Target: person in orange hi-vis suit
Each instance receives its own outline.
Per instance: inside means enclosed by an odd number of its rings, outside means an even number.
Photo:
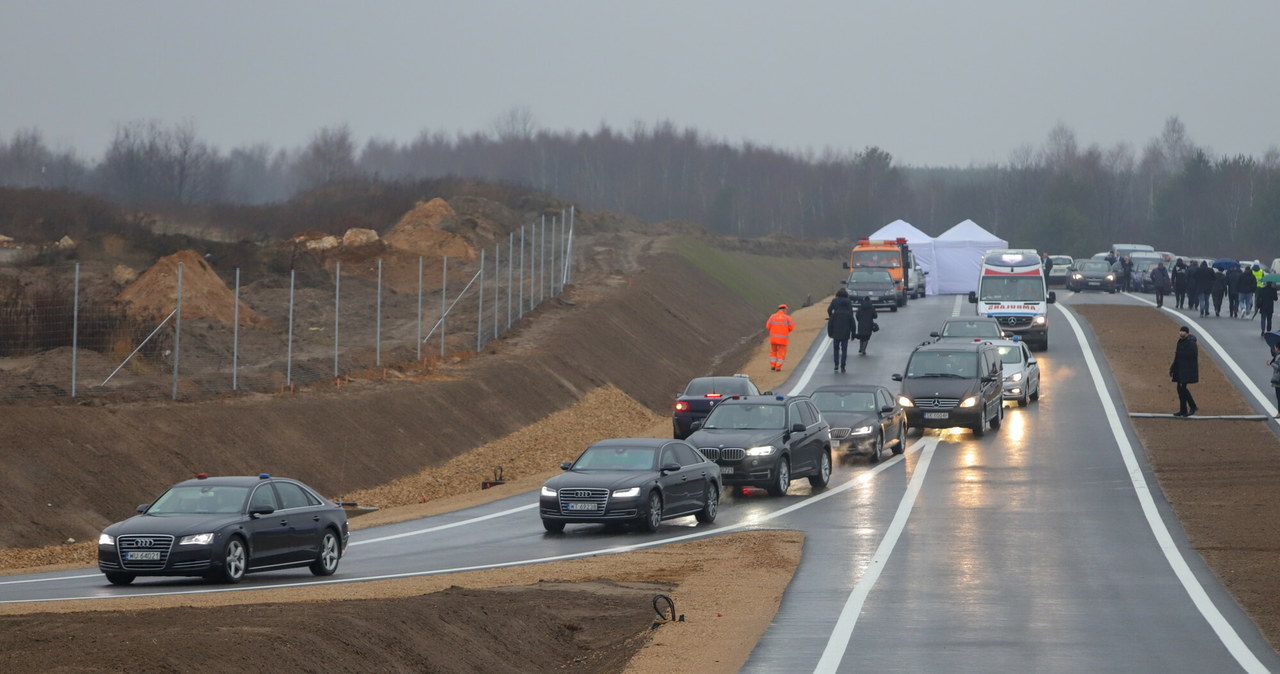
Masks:
[[[794,320],[787,314],[788,306],[782,303],[776,312],[770,316],[766,325],[769,334],[771,370],[780,371],[785,360],[789,336],[794,328]]]

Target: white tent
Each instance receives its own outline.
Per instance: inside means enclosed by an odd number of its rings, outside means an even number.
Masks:
[[[927,273],[926,282],[926,290],[928,295],[934,295],[938,293],[936,281],[936,268],[933,238],[904,220],[899,219],[887,224],[867,238],[875,240],[905,238],[923,271]]]
[[[1008,242],[997,237],[970,220],[964,220],[933,239],[935,261],[938,271],[931,279],[931,284],[940,294],[966,294],[971,291],[976,291],[984,253],[990,249],[1008,248]]]

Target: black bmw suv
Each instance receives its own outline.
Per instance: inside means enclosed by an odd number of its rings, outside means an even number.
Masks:
[[[989,425],[992,430],[998,430],[1002,424],[1003,406],[1002,360],[997,347],[989,341],[978,338],[971,341],[948,339],[919,346],[912,352],[905,373],[892,375],[893,380],[902,382],[898,403],[906,410],[908,427],[932,428],[969,427],[977,437],[982,436]]]
[[[703,422],[695,422],[694,433],[686,440],[719,466],[724,484],[762,487],[775,496],[785,495],[792,479],[807,476],[812,487],[825,487],[829,481],[832,466],[830,428],[808,396],[733,396],[717,404]]]

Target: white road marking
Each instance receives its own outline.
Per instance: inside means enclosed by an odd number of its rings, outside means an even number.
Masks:
[[[425,534],[471,524],[528,510],[538,507],[538,503],[533,503],[497,512],[447,524],[364,540],[349,542],[348,547],[381,542]]]
[[[1183,323],[1196,330],[1198,339],[1207,342],[1218,354],[1247,390],[1267,413],[1273,418],[1277,413],[1277,408],[1243,371],[1243,370],[1230,355],[1217,341],[1213,336],[1192,318],[1167,307],[1159,307],[1165,312],[1176,317]],[[1153,307],[1155,303],[1149,300],[1124,292],[1126,296]]]
[[[954,317],[958,317],[961,313],[963,306],[963,302],[968,298],[964,295],[956,295],[951,316]]]
[[[101,573],[88,574],[71,576],[60,576],[44,578],[17,580],[10,580],[0,581],[0,585],[12,585],[43,582],[90,578],[97,577],[101,577]]]
[[[1094,352],[1072,311],[1060,305],[1063,314],[1080,343],[1089,371],[1099,395],[1111,432],[1115,438],[1143,513],[1163,554],[1193,602],[1220,640],[1245,671],[1263,673],[1268,671],[1252,652],[1214,604],[1182,556],[1158,511],[1151,495],[1151,489],[1142,472],[1114,404],[1109,394]]]
[[[200,594],[279,589],[439,575],[467,571],[494,569],[628,552],[663,545],[717,535],[751,527],[817,503],[867,482],[881,472],[903,461],[906,455],[918,451],[927,439],[922,438],[901,454],[885,460],[846,483],[754,519],[719,528],[711,528],[680,536],[627,545],[555,556],[435,570],[419,571],[344,579],[312,580],[301,582],[252,587],[229,587],[195,590],[127,594],[104,596],[100,595],[42,599],[0,600],[0,604],[112,599],[193,594]],[[501,514],[509,514],[518,509],[511,509]],[[491,515],[475,519],[489,519]]]
[[[793,396],[801,393],[804,391],[817,368],[825,359],[825,354],[830,346],[830,340],[820,336],[820,345],[808,364],[797,383],[790,391],[787,395]]]
[[[866,599],[884,568],[905,526],[916,501],[933,454],[939,441],[937,437],[922,438],[924,448],[913,472],[909,483],[896,512],[870,563],[848,597],[820,659],[814,670],[821,673],[836,672],[847,649],[855,626]]]

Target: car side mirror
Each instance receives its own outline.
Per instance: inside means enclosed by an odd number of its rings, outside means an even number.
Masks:
[[[896,373],[891,375],[891,379],[894,381],[901,382],[903,379],[902,375]]]
[[[883,406],[879,409],[881,414],[889,414],[893,412],[895,408],[892,406]]]
[[[940,337],[940,333],[936,331],[929,332],[929,336],[934,338],[938,338]]]
[[[791,429],[790,429],[792,433],[805,433],[806,429],[805,425],[801,423],[797,423],[792,425]]]
[[[975,291],[970,291],[968,294],[968,302],[972,304],[977,304],[977,296]]]
[[[572,466],[572,461],[565,461],[560,464],[561,471],[565,471],[570,470]]]
[[[144,514],[150,509],[150,504],[141,504],[137,506],[136,511],[139,513]]]
[[[677,463],[673,462],[669,462],[661,465],[661,470],[664,474],[679,471],[682,467]]]
[[[695,431],[700,430],[703,424],[702,420],[696,420],[691,422],[690,427],[691,431]]]
[[[1037,360],[1034,358],[1030,358],[1027,362],[1028,365],[1033,365],[1037,364]]]
[[[990,375],[985,376],[981,377],[981,383],[990,383],[996,381],[997,377]]]
[[[1048,293],[1048,300],[1047,298],[1048,303],[1052,304],[1056,302],[1056,294],[1053,290]]]
[[[253,516],[270,515],[275,511],[274,507],[263,505],[254,506],[249,509],[249,514]]]
[[[847,261],[843,261],[845,262],[842,262],[842,269],[847,270],[851,269],[850,268],[849,264]]]

